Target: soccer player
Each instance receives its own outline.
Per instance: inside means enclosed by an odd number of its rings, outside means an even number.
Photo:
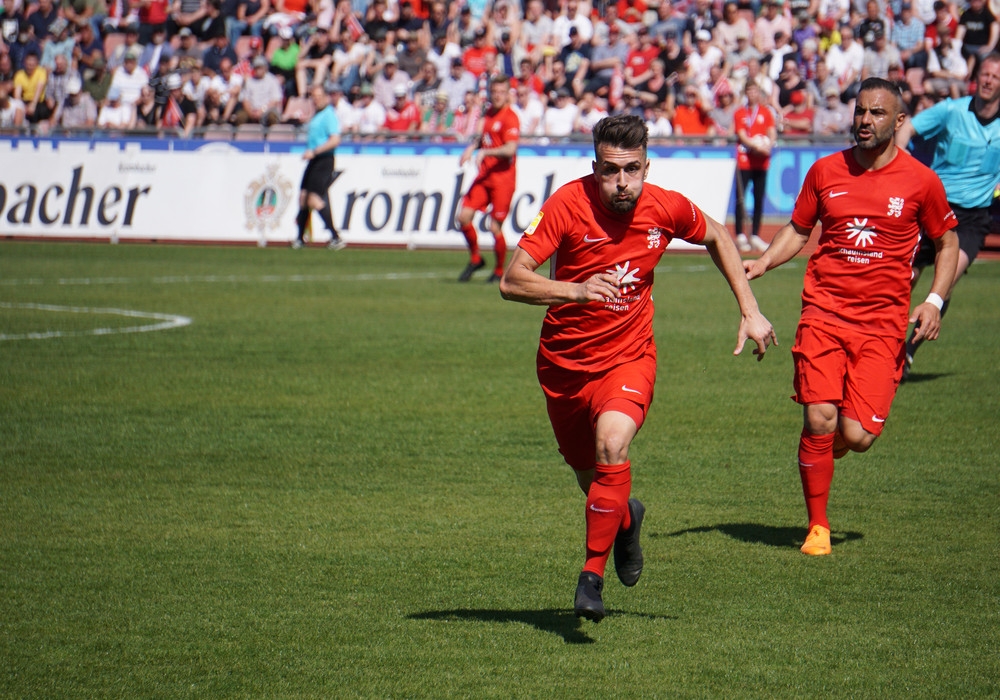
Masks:
[[[907,321],[919,324],[918,336],[932,340],[939,336],[941,303],[953,280],[958,253],[955,219],[938,176],[895,145],[895,136],[904,119],[902,101],[896,84],[874,77],[861,84],[851,125],[856,146],[818,160],[809,170],[795,204],[791,221],[780,229],[762,257],[744,262],[748,279],[755,279],[792,258],[804,247],[817,220],[822,223],[822,234],[806,268],[800,320],[793,349],[795,401],[803,405],[804,424],[798,448],[799,469],[809,520],[808,534],[801,549],[807,555],[827,555],[832,551],[827,506],[835,459],[850,451],[865,452],[882,431],[902,373]],[[934,240],[937,263],[930,295],[910,313],[910,260],[922,229]]]
[[[972,264],[983,245],[991,227],[990,208],[1000,172],[1000,53],[993,52],[981,60],[974,95],[955,100],[945,100],[907,120],[897,134],[897,146],[905,148],[915,134],[927,140],[934,148],[930,166],[942,180],[950,204],[957,218],[957,231],[960,249],[955,284]],[[934,248],[925,236],[913,263],[915,285],[924,267],[934,263]],[[918,336],[919,329],[914,329],[907,343],[904,373],[908,374],[915,354],[924,337]],[[947,312],[953,288],[943,294],[942,316]]]
[[[296,219],[297,237],[292,244],[292,248],[300,248],[304,243],[305,232],[310,220],[312,210],[316,210],[330,234],[330,240],[327,247],[336,251],[346,247],[333,224],[329,190],[334,180],[334,152],[341,139],[340,122],[324,86],[313,86],[311,95],[316,112],[307,125],[307,148],[302,157],[307,163],[300,186],[299,209]]]
[[[740,256],[728,231],[681,194],[645,182],[651,164],[647,157],[647,128],[640,116],[620,115],[600,120],[593,131],[595,155],[591,174],[562,186],[548,199],[524,233],[501,280],[499,289],[506,300],[547,306],[537,358],[537,373],[559,449],[585,494],[586,556],[574,599],[574,614],[598,622],[605,616],[602,594],[606,564],[613,547],[616,573],[625,586],[635,586],[644,567],[639,535],[645,509],[641,501],[631,498],[630,444],[642,425],[652,400],[656,373],[652,293],[655,267],[673,237],[705,245],[736,297],[741,314],[735,355],[752,338],[760,360],[771,342],[778,343],[771,325],[760,312],[741,265]],[[551,276],[541,276],[536,269],[551,258]]]
[[[516,183],[516,154],[520,132],[519,118],[510,105],[510,78],[502,74],[493,78],[489,88],[490,106],[482,117],[476,134],[459,159],[462,166],[471,161],[480,169],[463,199],[462,206],[457,216],[457,224],[466,239],[470,254],[470,261],[459,277],[460,282],[468,282],[475,272],[486,266],[479,249],[478,235],[472,222],[476,211],[489,212],[488,218],[489,226],[494,238],[495,267],[488,281],[493,282],[499,281],[504,269],[507,250],[501,227],[508,214]]]

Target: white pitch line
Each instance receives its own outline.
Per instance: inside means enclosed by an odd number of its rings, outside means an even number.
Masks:
[[[186,326],[192,323],[192,319],[184,316],[132,310],[128,309],[77,307],[30,303],[18,303],[0,302],[0,308],[33,310],[72,313],[81,313],[99,315],[103,314],[156,320],[160,323],[114,328],[99,328],[83,331],[52,331],[17,334],[0,334],[0,341],[17,340],[37,340],[66,337],[91,336],[132,333],[150,332]]]
[[[117,277],[95,278],[60,278],[48,281],[40,278],[16,279],[0,279],[0,286],[43,286],[47,284],[62,286],[86,286],[119,285],[148,283],[155,284],[232,283],[341,282],[374,281],[403,281],[421,279],[436,279],[449,277],[449,274],[433,272],[429,273],[364,273],[353,275],[306,275],[298,274],[286,276],[272,275],[254,276],[236,275],[205,275],[199,276],[185,275],[153,277],[148,279]]]

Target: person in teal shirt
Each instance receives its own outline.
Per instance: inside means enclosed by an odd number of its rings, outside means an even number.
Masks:
[[[314,86],[311,95],[316,112],[307,125],[307,150],[302,154],[307,163],[300,187],[299,210],[296,219],[298,234],[291,247],[298,248],[304,244],[305,234],[313,209],[317,212],[330,234],[329,249],[339,250],[346,247],[333,224],[329,190],[334,180],[334,152],[341,139],[341,126],[337,115],[324,86]]]
[[[994,52],[981,59],[977,76],[975,94],[964,98],[945,100],[915,115],[911,120],[907,120],[897,133],[897,146],[906,147],[915,135],[921,137],[933,151],[930,166],[940,177],[957,220],[957,230],[960,246],[959,260],[954,283],[946,298],[941,301],[941,316],[947,311],[954,286],[975,259],[991,228],[990,208],[1000,176],[1000,53]],[[913,285],[917,281],[923,268],[933,263],[933,247],[924,236],[913,262]],[[914,341],[915,329],[907,343],[903,378],[908,377],[914,356],[922,341]]]

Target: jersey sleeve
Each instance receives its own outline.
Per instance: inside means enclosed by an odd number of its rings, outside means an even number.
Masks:
[[[705,216],[701,209],[685,196],[676,192],[670,192],[671,198],[669,202],[669,210],[673,219],[673,230],[672,237],[680,239],[693,244],[702,244],[707,230],[707,224]]]
[[[918,214],[920,225],[923,231],[932,238],[939,238],[957,226],[957,219],[948,201],[944,187],[939,177],[928,168],[925,175],[926,185],[926,196],[923,201]]]
[[[937,104],[914,115],[911,119],[912,125],[917,134],[925,139],[932,139],[942,132],[949,122],[950,112],[953,100],[943,100]]]
[[[504,127],[504,143],[517,142],[520,137],[520,120],[516,113],[513,109],[508,109]]]
[[[807,173],[800,191],[796,199],[791,219],[794,224],[802,228],[811,230],[818,220],[819,216],[819,199],[820,193],[819,170],[819,161],[812,166]]]
[[[568,230],[567,223],[570,217],[565,201],[571,201],[572,197],[566,198],[566,192],[578,183],[574,182],[564,186],[558,190],[546,201],[524,232],[518,244],[526,252],[539,264],[551,257],[559,247],[564,232]],[[578,195],[582,197],[583,193],[579,190]]]

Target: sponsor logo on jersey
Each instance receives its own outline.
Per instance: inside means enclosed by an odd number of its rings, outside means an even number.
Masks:
[[[544,212],[539,211],[533,219],[529,225],[524,231],[524,235],[528,236],[532,235],[543,218]]]

